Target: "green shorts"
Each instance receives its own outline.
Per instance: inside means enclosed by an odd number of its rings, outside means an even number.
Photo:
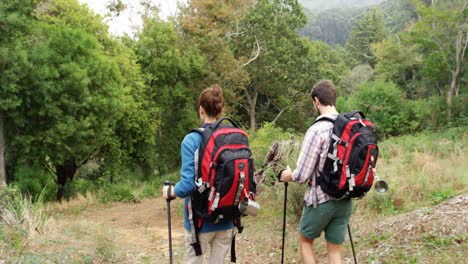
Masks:
[[[309,239],[315,239],[320,237],[322,231],[325,231],[325,239],[329,242],[335,244],[342,244],[344,241],[352,210],[352,203],[350,199],[345,199],[341,200],[330,200],[324,203],[318,204],[318,208],[313,208],[313,206],[308,206],[304,205],[299,231],[303,236]]]

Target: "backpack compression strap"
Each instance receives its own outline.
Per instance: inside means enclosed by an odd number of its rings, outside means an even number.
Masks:
[[[234,263],[235,263],[237,259],[236,257],[236,253],[235,240],[236,234],[234,234],[233,235],[231,243],[231,262]],[[242,233],[242,232],[244,228],[241,224],[241,218],[240,216],[236,218],[234,218],[233,222],[234,224],[237,228],[238,229],[238,233]],[[232,232],[234,233],[234,231]]]
[[[192,198],[190,198],[188,202],[187,208],[189,221],[191,229],[191,245],[194,249],[196,257],[202,255],[202,252],[200,242],[198,236],[199,231],[200,231],[197,224],[198,217],[194,212],[192,206]]]

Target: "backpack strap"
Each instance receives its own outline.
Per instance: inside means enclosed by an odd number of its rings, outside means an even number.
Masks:
[[[315,172],[314,171],[314,176],[309,180],[308,185],[312,188],[313,196],[313,207],[316,208],[317,208],[318,202],[318,195],[316,190],[317,180],[317,176]],[[313,124],[314,124],[321,121],[325,121],[330,122],[334,125],[335,125],[335,121],[337,120],[332,118],[325,116],[322,117],[317,119]],[[331,135],[330,140],[333,139],[340,139],[334,134],[333,127]],[[327,153],[328,157],[332,157],[328,151],[327,149]],[[336,164],[337,160],[335,158],[335,166],[337,166]],[[335,155],[336,157],[336,152]]]
[[[194,132],[198,133],[202,135],[204,134],[202,133],[206,130],[203,128],[202,128],[198,127],[200,128],[195,128],[191,129],[189,133]]]
[[[236,241],[235,239],[236,235],[233,229],[233,235],[231,243],[231,262],[234,263],[235,263],[237,259],[236,256],[236,249],[235,245]],[[237,227],[238,231],[238,233],[242,233],[242,232],[244,228],[241,224],[241,218],[240,216],[238,217],[233,219],[234,226]]]
[[[231,262],[234,263],[235,263],[237,259],[236,256],[235,240],[236,234],[233,234],[231,245]]]
[[[326,116],[324,116],[320,118],[316,120],[315,120],[313,124],[314,124],[321,121],[326,121],[330,122],[334,124],[336,120]]]
[[[213,130],[219,127],[220,124],[225,120],[229,121],[234,127],[238,128],[240,127],[238,123],[234,120],[232,118],[226,117],[225,117],[218,119],[218,120],[211,125],[211,126],[213,129]]]
[[[355,110],[347,113],[344,113],[344,116],[349,119],[354,118],[352,117],[357,117],[363,119],[365,119],[365,116],[363,112],[359,110]]]
[[[199,216],[195,213],[193,208],[192,207],[192,197],[190,197],[188,203],[187,208],[189,221],[191,229],[191,244],[190,244],[194,249],[196,257],[202,255],[202,251],[201,246],[198,235],[200,230],[197,223],[199,218]]]

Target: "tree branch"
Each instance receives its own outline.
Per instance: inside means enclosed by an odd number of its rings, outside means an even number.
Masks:
[[[257,59],[260,53],[260,48],[259,43],[256,36],[255,37],[255,43],[257,47],[257,51],[254,57],[250,57],[248,61],[241,66],[244,67],[251,63],[252,62]],[[251,56],[254,51],[255,50],[252,50],[251,54]]]
[[[276,123],[276,122],[280,117],[287,109],[289,107],[284,107],[284,108],[280,110],[280,111],[276,116],[272,122],[272,123]]]

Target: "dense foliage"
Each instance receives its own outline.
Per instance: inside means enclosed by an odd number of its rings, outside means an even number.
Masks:
[[[468,123],[466,106],[468,73],[466,52],[468,41],[466,0],[437,1],[400,0],[332,1],[314,7],[311,1],[283,0],[237,0],[231,1],[191,0],[181,7],[176,17],[163,21],[150,1],[143,1],[142,28],[133,36],[118,37],[110,34],[104,19],[76,0],[7,0],[0,3],[0,185],[7,183],[18,186],[21,191],[36,196],[44,190],[43,199],[61,199],[77,192],[96,191],[103,187],[117,193],[113,197],[134,197],[126,186],[139,181],[154,182],[169,173],[177,171],[180,164],[179,144],[187,132],[198,125],[196,102],[200,91],[212,84],[218,83],[224,88],[226,102],[225,114],[234,117],[253,134],[253,149],[268,143],[255,133],[259,128],[288,137],[305,131],[315,117],[309,93],[314,83],[321,79],[332,79],[337,86],[339,97],[337,108],[341,111],[360,109],[377,124],[379,136],[384,138],[449,126],[467,127]],[[108,6],[114,16],[125,7],[117,0]],[[259,160],[264,153],[256,153]],[[134,198],[116,198],[129,201]]]

